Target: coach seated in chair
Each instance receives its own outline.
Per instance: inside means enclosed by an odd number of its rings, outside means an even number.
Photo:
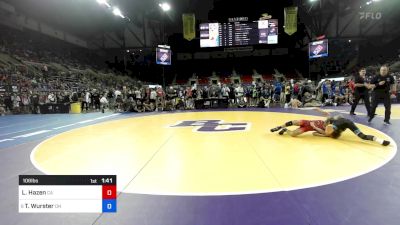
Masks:
[[[177,98],[176,101],[176,107],[174,107],[178,110],[184,110],[185,108],[185,103],[183,99],[181,98]]]
[[[336,86],[335,88],[334,95],[334,103],[337,103],[334,105],[340,105],[346,102],[345,101],[344,88],[343,90],[340,86]]]
[[[124,107],[125,111],[132,112],[134,112],[134,109],[136,105],[136,102],[133,97],[134,96],[130,96],[124,104]]]
[[[174,101],[173,99],[168,99],[165,101],[165,105],[164,110],[167,111],[171,111],[175,110],[175,106]]]
[[[145,112],[153,112],[155,109],[155,105],[151,102],[148,100],[147,100],[143,103],[144,111]]]
[[[143,103],[142,104],[141,100],[137,100],[135,105],[134,108],[134,112],[136,112],[141,113],[145,111]]]
[[[312,96],[309,92],[305,92],[303,96],[302,103],[303,101],[304,107],[318,107],[322,106],[322,103],[317,100],[316,99],[316,98]]]
[[[173,100],[178,96],[177,93],[177,91],[173,88],[175,87],[170,86],[167,90],[167,100]]]
[[[288,105],[289,107],[294,108],[299,108],[303,106],[303,103],[296,98],[292,98]]]
[[[257,105],[257,107],[262,108],[269,108],[271,100],[271,99],[272,98],[268,97],[261,96],[259,101]]]

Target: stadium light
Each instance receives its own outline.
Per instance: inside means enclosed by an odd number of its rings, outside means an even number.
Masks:
[[[109,3],[108,4],[107,0],[95,0],[101,5],[106,5],[109,9],[111,7]]]
[[[160,3],[159,5],[164,12],[166,12],[170,10],[171,8],[171,6],[167,3]]]
[[[115,7],[114,6],[113,13],[113,14],[122,18],[125,18],[124,14],[123,16],[119,8]]]
[[[310,0],[310,2],[315,2],[319,0],[317,0]]]

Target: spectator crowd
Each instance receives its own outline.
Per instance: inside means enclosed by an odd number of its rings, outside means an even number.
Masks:
[[[310,80],[268,81],[255,83],[248,85],[236,84],[190,85],[185,86],[179,85],[170,86],[165,89],[158,85],[151,85],[138,83],[130,84],[121,84],[107,88],[91,89],[91,85],[86,85],[86,88],[74,91],[64,87],[60,87],[60,91],[37,91],[40,82],[35,83],[18,80],[24,84],[10,91],[3,92],[0,96],[0,105],[2,114],[40,113],[39,106],[49,104],[64,104],[77,103],[81,105],[82,112],[104,111],[109,110],[117,112],[138,112],[184,110],[196,109],[196,102],[201,100],[204,104],[215,99],[225,99],[228,103],[228,107],[287,107],[297,108],[302,107],[313,107],[328,106],[349,105],[353,104],[354,83],[351,78],[343,81],[325,80],[317,83]]]
[[[294,108],[328,106],[349,105],[353,103],[354,84],[353,77],[347,77],[340,81],[329,79],[318,81],[285,79],[285,77],[277,77],[273,80],[260,80],[249,83],[216,83],[205,85],[188,84],[184,85],[172,85],[165,88],[158,85],[147,84],[127,76],[123,76],[100,66],[89,51],[77,48],[64,43],[47,44],[53,42],[33,34],[28,39],[18,31],[0,27],[3,34],[0,38],[0,114],[44,113],[43,106],[79,104],[83,112],[100,111],[110,110],[120,112],[139,112],[173,110],[188,110],[198,108],[199,101],[207,108],[212,100],[219,99],[227,102],[226,107],[269,107],[273,106]]]

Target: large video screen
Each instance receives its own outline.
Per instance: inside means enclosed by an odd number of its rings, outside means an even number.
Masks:
[[[171,49],[163,48],[157,48],[156,51],[156,64],[165,65],[171,65],[171,61],[172,53]]]
[[[249,22],[240,22],[218,23],[206,23],[200,24],[200,47],[213,47],[236,46],[250,45],[263,44],[278,44],[278,19],[271,19],[269,20],[264,20]]]
[[[314,58],[327,57],[328,55],[328,40],[326,39],[323,40],[311,42],[309,44],[309,57],[310,59]]]

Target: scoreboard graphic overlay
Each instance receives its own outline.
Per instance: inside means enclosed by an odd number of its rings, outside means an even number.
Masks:
[[[218,23],[206,23],[200,24],[200,47],[213,47],[236,46],[250,45],[263,44],[278,44],[278,19],[271,19],[269,20],[263,20],[248,22],[240,22]]]
[[[22,213],[115,213],[117,208],[116,201],[117,194],[116,179],[116,175],[19,175],[19,212]]]

